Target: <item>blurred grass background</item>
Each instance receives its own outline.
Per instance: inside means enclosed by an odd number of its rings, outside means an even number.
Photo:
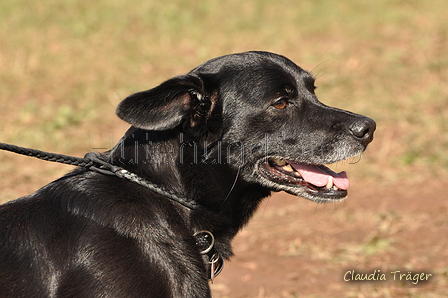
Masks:
[[[225,54],[249,50],[268,50],[285,55],[306,69],[311,70],[317,77],[318,95],[323,102],[370,116],[378,122],[376,139],[369,152],[364,156],[362,166],[351,168],[356,177],[369,177],[381,183],[396,183],[403,180],[415,182],[425,178],[446,175],[448,167],[448,56],[446,52],[448,44],[448,4],[445,0],[425,1],[291,1],[285,0],[243,1],[185,1],[177,0],[131,3],[122,0],[74,1],[44,1],[3,0],[0,4],[0,106],[1,115],[0,139],[4,142],[80,155],[94,147],[108,147],[119,138],[125,127],[114,115],[114,110],[119,101],[131,93],[150,88],[172,76],[184,73],[208,59]],[[10,155],[1,154],[0,174],[4,176],[11,171]],[[2,179],[3,188],[10,184]]]
[[[148,89],[173,76],[184,73],[206,60],[221,55],[249,50],[265,50],[285,55],[304,68],[313,72],[317,78],[317,94],[324,103],[367,115],[376,120],[378,125],[375,139],[360,163],[349,167],[349,174],[355,182],[392,187],[404,187],[436,180],[447,181],[448,173],[448,1],[358,0],[350,1],[232,0],[222,1],[176,0],[133,2],[122,0],[87,0],[45,1],[1,0],[0,6],[0,141],[45,150],[80,156],[94,148],[111,148],[129,126],[115,117],[115,106],[125,97],[134,92]],[[68,171],[70,167],[42,162],[0,151],[0,202],[27,194]]]

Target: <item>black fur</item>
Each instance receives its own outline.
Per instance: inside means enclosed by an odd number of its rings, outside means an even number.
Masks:
[[[101,158],[138,175],[170,192],[202,206],[199,210],[191,210],[144,187],[123,179],[82,169],[78,169],[44,187],[35,193],[0,206],[0,297],[139,297],[210,297],[207,271],[193,236],[196,231],[210,230],[216,238],[215,252],[227,260],[232,254],[230,241],[247,222],[261,201],[273,191],[281,190],[319,202],[340,200],[346,196],[346,190],[331,190],[316,187],[276,172],[272,163],[273,158],[316,165],[332,163],[361,153],[372,139],[376,124],[368,118],[319,103],[314,93],[314,80],[311,75],[283,56],[264,52],[248,52],[220,57],[206,62],[185,75],[168,80],[156,88],[131,95],[118,106],[117,115],[132,125],[120,142],[109,152],[103,154]]]

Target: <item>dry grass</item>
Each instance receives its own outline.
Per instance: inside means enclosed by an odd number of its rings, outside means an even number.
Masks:
[[[446,204],[443,199],[432,200],[432,208],[425,208],[426,203],[415,194],[419,189],[415,186],[407,190],[391,191],[388,186],[366,189],[359,185],[352,190],[356,194],[356,199],[347,201],[341,205],[317,205],[283,194],[276,195],[263,205],[249,226],[240,233],[235,241],[235,258],[217,280],[214,290],[221,298],[234,297],[240,298],[253,297],[273,298],[314,297],[444,297],[447,284],[448,272],[446,247],[448,242],[444,236],[448,231],[448,217],[446,213]],[[387,281],[371,282],[344,281],[344,273],[353,270],[357,272],[371,273],[377,270],[386,275]],[[393,279],[392,271],[433,274],[430,280],[413,285],[408,282]],[[439,185],[434,187],[436,193],[441,191],[444,187]],[[419,195],[424,198],[432,193],[427,192]]]
[[[410,177],[407,172],[419,170],[425,175],[445,175],[448,168],[448,133],[448,87],[445,83],[448,78],[448,59],[444,53],[448,40],[448,22],[445,14],[448,4],[444,1],[414,1],[410,3],[398,1],[351,2],[329,1],[302,2],[282,1],[171,1],[130,4],[125,1],[56,1],[36,2],[4,0],[0,5],[0,38],[2,42],[0,56],[0,106],[2,113],[1,140],[44,149],[81,154],[91,148],[91,135],[108,146],[117,139],[125,128],[114,116],[114,108],[121,99],[133,92],[151,87],[169,77],[185,72],[209,58],[228,53],[253,49],[274,51],[286,55],[302,66],[313,71],[318,78],[318,94],[324,102],[369,115],[378,122],[377,139],[364,159],[365,169],[353,169],[356,174],[392,184]]]

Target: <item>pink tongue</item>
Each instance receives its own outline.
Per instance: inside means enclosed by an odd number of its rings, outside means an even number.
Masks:
[[[311,165],[299,163],[293,163],[289,161],[287,162],[298,172],[299,172],[302,177],[305,181],[318,187],[322,187],[327,185],[329,177],[333,177],[333,184],[339,188],[339,189],[346,190],[349,188],[349,181],[347,178],[346,172],[344,171],[340,173],[336,173],[328,168],[319,167]]]

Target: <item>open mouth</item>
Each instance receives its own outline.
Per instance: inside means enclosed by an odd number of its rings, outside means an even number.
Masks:
[[[259,164],[259,171],[264,178],[269,180],[271,185],[280,190],[284,190],[292,194],[304,197],[314,201],[319,202],[344,199],[347,195],[347,190],[349,187],[349,181],[345,171],[338,173],[323,165],[313,165],[294,161],[276,157],[271,157]]]

